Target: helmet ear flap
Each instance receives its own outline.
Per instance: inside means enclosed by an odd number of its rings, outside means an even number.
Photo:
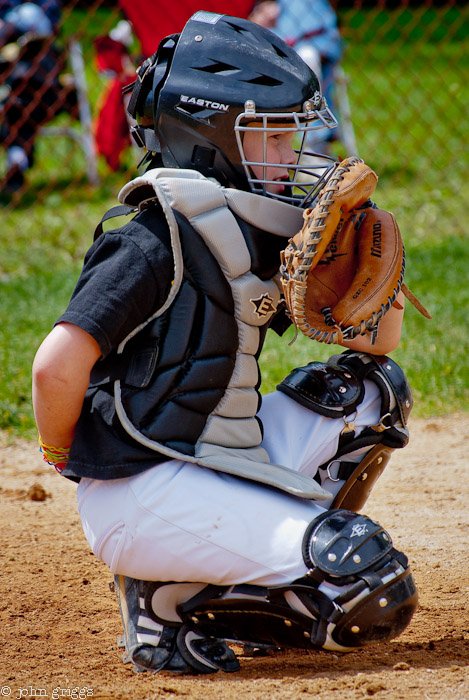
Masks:
[[[145,86],[145,79],[156,61],[157,53],[155,53],[144,61],[139,67],[137,71],[137,79],[132,83],[123,88],[122,93],[125,94],[131,93],[130,99],[127,107],[127,111],[131,117],[135,119],[137,114],[137,111],[145,94],[146,97],[148,90],[143,89],[148,87],[148,80]]]
[[[156,52],[142,63],[137,72],[137,79],[131,84],[123,88],[123,94],[128,94],[131,90],[131,95],[127,109],[128,114],[135,119],[144,114],[153,118],[154,114],[154,106],[157,101],[157,96],[162,85],[167,75],[173,53],[178,41],[180,34],[172,34],[162,39]],[[151,116],[149,113],[149,103],[151,107]]]

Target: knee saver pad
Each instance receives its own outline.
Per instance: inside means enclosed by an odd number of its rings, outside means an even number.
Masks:
[[[337,609],[328,617],[327,634],[322,648],[332,650],[346,651],[372,643],[391,639],[399,635],[408,625],[416,609],[418,601],[417,589],[407,564],[407,557],[393,547],[389,534],[377,523],[366,516],[343,510],[330,510],[316,518],[307,528],[303,542],[303,558],[309,570],[306,576],[320,586],[324,582],[344,589],[333,599]]]

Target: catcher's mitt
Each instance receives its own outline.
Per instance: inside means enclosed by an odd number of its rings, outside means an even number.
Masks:
[[[337,343],[370,332],[373,344],[381,320],[394,303],[401,289],[425,316],[430,316],[403,283],[405,264],[405,253],[399,229],[393,215],[376,207],[370,200],[377,183],[377,176],[360,158],[352,157],[340,162],[320,192],[315,207],[305,210],[303,229],[290,240],[282,256],[281,274],[286,301],[293,322],[306,335],[320,342]]]

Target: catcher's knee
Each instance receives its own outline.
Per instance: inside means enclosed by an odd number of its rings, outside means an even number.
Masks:
[[[317,648],[339,651],[349,651],[375,642],[389,640],[399,635],[409,623],[417,606],[417,591],[404,555],[393,548],[390,536],[376,523],[367,517],[343,510],[325,511],[309,525],[304,536],[303,557],[308,570],[305,576],[286,585],[265,587],[249,585],[226,587],[208,586],[178,605],[169,617],[178,617],[189,640],[199,635],[230,640],[258,647]],[[159,622],[163,622],[157,603],[172,598],[158,591],[149,600],[148,612]]]
[[[408,566],[407,557],[393,547],[390,535],[377,523],[366,516],[339,509],[327,511],[312,522],[306,531],[303,542],[303,554],[305,562],[310,568],[305,578],[313,581],[321,587],[329,584],[344,589],[332,601],[337,608],[328,618],[327,632],[323,647],[327,649],[348,650],[371,643],[395,638],[407,627],[416,609],[418,600],[417,590]]]
[[[341,419],[344,425],[340,433],[337,452],[331,460],[319,467],[316,479],[322,484],[328,479],[341,484],[340,490],[336,493],[331,508],[342,507],[356,511],[361,509],[366,501],[374,484],[384,470],[394,449],[404,447],[408,441],[408,419],[413,403],[412,394],[404,373],[397,363],[387,356],[376,356],[350,350],[332,357],[326,363],[312,362],[305,366],[294,369],[276,388],[307,408],[326,417]],[[375,424],[365,427],[359,434],[355,435],[355,422],[357,411],[365,395],[364,379],[372,381],[378,388],[380,396],[380,416]],[[366,454],[358,465],[353,458],[361,454]]]

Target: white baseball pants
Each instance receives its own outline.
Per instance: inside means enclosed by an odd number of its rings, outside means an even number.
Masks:
[[[85,535],[95,555],[107,565],[112,572],[144,580],[202,582],[224,585],[247,583],[262,585],[284,584],[306,573],[301,551],[302,539],[307,525],[330,504],[326,501],[316,502],[295,497],[258,484],[182,461],[170,460],[129,478],[102,481],[82,478],[77,491],[78,507]],[[323,417],[301,406],[283,393],[275,392],[264,398],[260,414],[264,427],[263,445],[273,461],[314,477],[319,465],[333,458],[336,453],[339,435],[344,425],[342,420]],[[365,380],[365,397],[355,416],[356,433],[379,420],[380,402],[377,386]],[[342,483],[327,479],[323,487],[335,494]]]

